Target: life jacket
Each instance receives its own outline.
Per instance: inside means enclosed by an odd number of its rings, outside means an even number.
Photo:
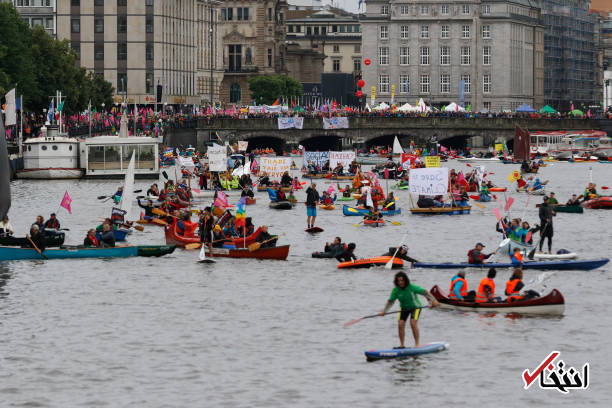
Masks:
[[[514,278],[516,279],[508,280],[506,283],[505,295],[508,296],[507,302],[511,302],[523,299],[525,297],[519,295],[519,291],[515,289],[517,285],[521,280],[518,278]]]
[[[484,256],[481,252],[477,260],[474,256],[475,248],[468,251],[468,262],[470,263],[477,264],[482,263],[483,260],[484,262]]]
[[[89,236],[89,238],[91,241],[93,246],[95,247],[99,247],[99,243],[95,235],[93,236]]]
[[[517,263],[521,263],[523,262],[523,258],[521,253],[519,252],[515,252],[517,253],[514,253],[510,256],[512,264]]]
[[[468,289],[467,282],[464,278],[458,277],[451,282],[450,287],[449,294],[448,298],[453,299],[457,299],[457,298],[453,290],[454,287],[457,282],[462,282],[463,284],[460,290],[460,295],[465,298],[468,294]]]
[[[493,296],[495,292],[495,284],[493,280],[487,277],[484,277],[480,282],[478,289],[476,293],[475,300],[477,302],[487,302],[488,298],[485,292],[485,286],[489,286],[491,290],[491,296]]]

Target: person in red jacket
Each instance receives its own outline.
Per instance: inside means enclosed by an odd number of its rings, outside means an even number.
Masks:
[[[468,253],[468,262],[471,264],[485,264],[485,260],[489,258],[492,255],[497,251],[495,251],[489,254],[484,254],[482,251],[485,246],[480,242],[476,244],[475,248],[471,249]]]

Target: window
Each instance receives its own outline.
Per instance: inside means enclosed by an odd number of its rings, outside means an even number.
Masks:
[[[244,21],[248,21],[249,19],[249,8],[243,7],[245,8],[239,7],[237,9],[237,20]]]
[[[104,18],[94,19],[94,32],[97,33],[104,33]]]
[[[463,39],[467,39],[470,38],[470,26],[468,25],[463,25],[462,28],[462,37]]]
[[[491,77],[489,74],[485,74],[484,76],[483,74],[483,93],[490,93],[491,91]]]
[[[353,31],[353,26],[351,25],[347,25],[347,32],[350,33]]]
[[[118,44],[117,42],[117,59],[120,60],[126,60],[127,58],[127,43],[123,42],[119,42]]]
[[[483,49],[483,65],[491,65],[491,47],[489,46],[484,46]]]
[[[410,12],[410,7],[407,5],[401,5],[400,8],[400,14],[405,15],[409,14]]]
[[[153,16],[147,16],[146,19],[146,32],[149,33],[153,33],[154,29],[153,24]]]
[[[332,33],[337,33],[338,31],[338,26],[336,25],[332,25]]]
[[[463,4],[461,10],[461,14],[468,15],[466,14],[470,14],[470,5],[468,4]]]
[[[95,44],[94,47],[94,56],[95,60],[104,60],[104,44]]]
[[[242,10],[244,10],[240,7],[239,7],[235,10],[237,10],[237,20],[241,21],[242,19]]]
[[[399,78],[399,89],[400,93],[404,93],[406,94],[410,92],[410,85],[409,76],[407,75],[400,75]]]
[[[421,25],[421,33],[420,38],[424,39],[429,38],[429,26],[427,25]]]
[[[273,17],[272,19],[273,15],[272,8],[268,8],[267,11],[267,13],[268,21],[272,21]]]
[[[145,80],[146,88],[146,93],[149,94],[153,94],[154,84],[154,76],[153,72],[146,72]]]
[[[78,7],[80,6],[80,0],[71,0],[71,6]]]
[[[360,44],[356,44],[354,47],[354,52],[356,53],[360,53],[361,51],[361,46]]]
[[[482,38],[485,39],[489,39],[491,38],[490,25],[483,25],[482,28]]]
[[[441,28],[441,38],[445,38],[445,39],[449,38],[450,27],[447,25],[442,25]]]
[[[354,32],[357,33],[361,32],[360,29],[360,25],[354,25]]]
[[[32,27],[41,26],[43,25],[43,19],[41,18],[32,18],[32,22],[31,25]]]
[[[450,47],[448,46],[444,46],[440,47],[440,65],[450,65]]]
[[[154,48],[152,43],[147,43],[146,46],[146,60],[149,61],[153,60],[154,58]]]
[[[268,68],[272,66],[272,49],[269,48],[267,51]]]
[[[449,13],[449,5],[447,4],[443,4],[441,7],[441,14],[446,15],[450,14]]]
[[[441,74],[440,77],[440,93],[450,93],[450,75],[448,74]]]
[[[128,80],[127,73],[123,72],[119,72],[117,78],[117,93],[126,93],[127,87],[127,82]]]
[[[430,63],[430,56],[429,47],[421,47],[420,50],[420,64],[423,65],[429,65]]]
[[[387,47],[379,47],[379,65],[388,65],[389,63],[389,48]]]
[[[338,53],[340,52],[340,48],[339,45],[333,45],[333,51],[334,53]]]
[[[426,94],[430,93],[430,76],[428,75],[421,75],[420,78],[420,92]]]
[[[333,59],[332,62],[332,68],[333,72],[340,72],[340,59]]]
[[[145,3],[146,6],[153,6],[154,0],[146,0]]]
[[[400,47],[400,65],[409,65],[410,61],[410,54],[409,47]]]
[[[462,82],[463,80],[464,86],[464,93],[471,93],[471,78],[470,74],[463,74],[461,77]]]
[[[104,6],[104,0],[94,0],[94,6]]]
[[[379,91],[381,94],[384,93],[389,93],[389,75],[380,75],[379,78]]]
[[[301,25],[297,25],[295,26],[296,32],[296,33],[300,33],[302,32],[301,29]]]
[[[252,51],[250,47],[247,47],[245,51],[245,64],[247,65],[251,65],[252,63]]]
[[[122,7],[120,6],[126,7],[127,5],[127,0],[117,0],[117,6],[118,6]]]
[[[461,47],[461,57],[460,61],[461,65],[470,65],[471,63],[471,48],[469,47]]]
[[[388,39],[388,26],[380,26],[380,39]]]
[[[429,5],[421,5],[420,8],[420,14],[423,15],[429,15]]]
[[[361,71],[361,60],[359,59],[354,59],[353,61],[354,67],[354,72]]]
[[[229,66],[228,67],[230,72],[238,72],[242,70],[242,45],[228,45]]]
[[[482,13],[485,15],[489,15],[491,11],[490,5],[486,4],[482,6]]]
[[[388,15],[389,13],[389,6],[387,5],[382,5],[381,8],[381,15]]]
[[[239,84],[237,83],[233,83],[230,88],[230,102],[233,103],[237,103],[241,101],[241,88]]]
[[[224,21],[228,20],[227,19],[227,12],[226,8],[222,8],[221,11],[221,19]]]
[[[340,33],[345,33],[346,31],[346,26],[344,25],[340,25]]]
[[[72,19],[71,22],[71,32],[74,33],[80,33],[80,19]]]
[[[289,25],[288,28],[288,33],[293,33],[294,31],[294,27],[293,25]]]
[[[80,59],[80,44],[78,43],[73,43],[72,45],[71,43],[71,48],[77,55]]]
[[[308,26],[306,32],[307,35],[310,36],[312,35],[312,27]]]
[[[483,102],[483,106],[485,110],[490,111],[491,109],[491,102]]]
[[[227,8],[227,20],[229,21],[233,20],[233,8]]]
[[[126,33],[127,31],[127,16],[125,15],[118,15],[117,18],[117,32],[120,33]]]
[[[315,27],[314,28],[314,35],[316,36],[320,34],[319,29],[319,27],[317,26]]]
[[[403,39],[408,39],[409,37],[409,26],[405,26],[405,25],[400,27],[400,38]]]

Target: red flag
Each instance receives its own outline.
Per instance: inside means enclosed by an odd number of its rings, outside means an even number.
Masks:
[[[67,191],[66,191],[60,204],[61,205],[59,206],[65,208],[71,215],[71,203],[72,201]]]

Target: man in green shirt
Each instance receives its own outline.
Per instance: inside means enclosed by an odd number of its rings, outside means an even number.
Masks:
[[[433,307],[437,307],[440,303],[426,289],[410,283],[410,282],[405,272],[398,272],[395,276],[394,281],[395,287],[392,289],[390,297],[384,309],[380,314],[382,316],[391,308],[395,300],[399,300],[401,310],[398,323],[398,331],[400,342],[399,348],[405,348],[404,339],[405,341],[405,332],[406,320],[410,315],[410,324],[415,341],[415,347],[419,347],[419,337],[418,320],[422,306],[417,296],[418,294],[426,297]]]
[[[554,206],[552,205],[557,205],[559,204],[557,198],[556,200],[555,193],[553,192],[550,193],[549,201],[549,205]]]

